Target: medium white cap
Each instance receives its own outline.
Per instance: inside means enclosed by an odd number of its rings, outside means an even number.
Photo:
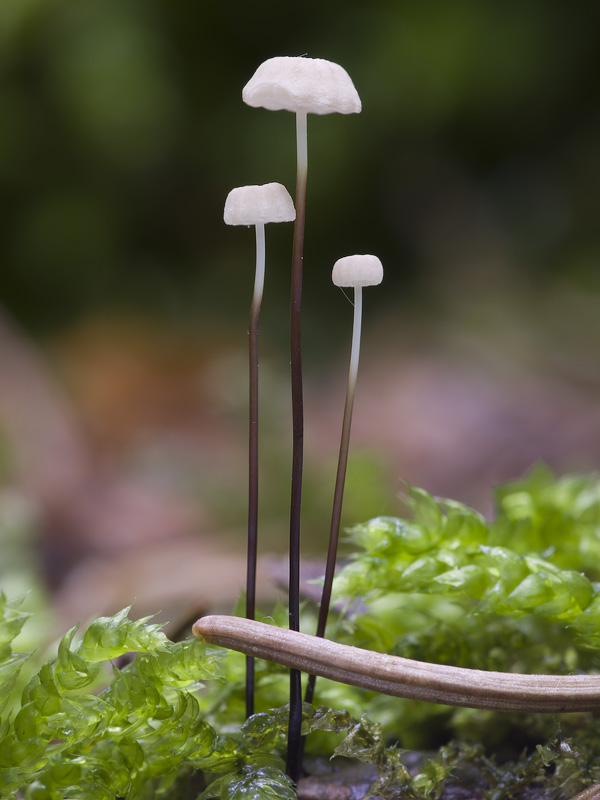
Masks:
[[[315,59],[303,57],[275,57],[263,62],[243,89],[242,96],[244,102],[253,107],[263,107],[270,110],[286,110],[295,112],[300,109],[321,115],[336,112],[344,114],[357,113],[361,112],[361,101],[349,75],[340,65],[323,59]]]
[[[380,259],[372,255],[354,255],[341,258],[335,262],[332,273],[332,280],[335,285],[342,287],[358,287],[381,284],[383,277],[383,267]]]
[[[227,196],[224,212],[224,222],[229,225],[249,225],[264,224],[274,222],[286,222],[295,220],[296,214],[292,199],[287,190],[281,183],[269,183],[264,185],[251,185],[235,188]]]

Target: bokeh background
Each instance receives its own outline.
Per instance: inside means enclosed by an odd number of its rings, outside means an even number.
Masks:
[[[366,292],[364,341],[344,523],[399,511],[404,480],[493,513],[492,487],[543,462],[559,473],[600,467],[600,224],[600,48],[595,4],[544,0],[496,3],[477,0],[408,0],[215,3],[187,0],[0,0],[0,425],[2,436],[2,581],[9,594],[33,581],[65,622],[137,600],[140,611],[228,606],[244,581],[246,332],[254,262],[252,232],[223,225],[222,210],[227,191],[238,185],[279,181],[295,189],[294,117],[244,106],[240,91],[261,61],[275,55],[323,56],[346,67],[363,101],[362,115],[310,117],[304,310],[306,418],[305,548],[308,556],[324,552],[343,401],[352,309],[330,280],[331,265],[339,256],[370,251],[383,259],[384,286]],[[261,321],[263,415],[261,529],[263,552],[286,553],[289,457],[287,322],[291,225],[267,229],[267,286]],[[282,563],[261,566],[264,597],[272,597]]]

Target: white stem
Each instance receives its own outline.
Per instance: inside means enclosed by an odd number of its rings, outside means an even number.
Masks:
[[[308,162],[307,149],[307,111],[300,109],[296,111],[296,131],[297,153],[297,169],[298,175],[304,175],[306,180]]]
[[[349,371],[348,386],[348,394],[354,395],[357,378],[359,361],[362,317],[362,286],[356,286],[354,296],[354,307],[353,330]]]
[[[264,223],[258,223],[255,225],[256,233],[256,267],[254,289],[253,303],[260,306],[262,299],[265,275],[265,227]]]

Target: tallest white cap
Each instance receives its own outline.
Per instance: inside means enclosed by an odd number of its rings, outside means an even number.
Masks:
[[[243,101],[252,107],[263,107],[270,110],[304,111],[323,115],[336,112],[344,114],[357,113],[361,112],[361,101],[349,75],[340,65],[323,59],[315,59],[303,57],[275,57],[263,62],[243,89],[242,96]]]

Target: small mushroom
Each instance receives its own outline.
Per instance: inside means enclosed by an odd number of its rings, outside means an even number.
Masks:
[[[292,263],[290,328],[291,332],[291,384],[293,429],[290,527],[289,628],[299,630],[300,523],[303,461],[303,397],[301,351],[301,303],[307,172],[307,113],[327,114],[335,112],[347,114],[361,112],[361,101],[348,74],[341,66],[325,60],[300,57],[275,57],[261,64],[243,90],[242,98],[248,105],[275,110],[295,111],[297,148],[296,217],[294,232]],[[295,782],[300,772],[302,704],[300,673],[296,670],[290,670],[290,718],[288,741],[287,772]]]
[[[383,268],[380,259],[372,255],[353,255],[342,258],[335,262],[332,272],[332,281],[336,286],[343,287],[353,287],[358,290],[365,286],[376,285],[381,284],[383,277]],[[361,293],[355,291],[355,298]]]
[[[294,221],[296,215],[292,199],[285,187],[279,183],[270,183],[262,185],[251,185],[234,188],[227,197],[224,212],[224,222],[229,225],[253,225],[258,226],[273,222],[283,222]]]
[[[374,255],[352,255],[340,259],[333,265],[332,280],[338,287],[354,287],[354,307],[353,330],[350,363],[334,494],[326,568],[318,619],[317,636],[324,637],[329,609],[335,568],[345,481],[349,449],[350,433],[359,361],[362,314],[362,287],[380,284],[384,275],[381,261]],[[305,702],[312,703],[316,676],[309,675],[305,697]]]
[[[247,575],[246,588],[246,617],[254,620],[255,612],[258,523],[258,324],[263,292],[265,269],[265,224],[273,222],[284,222],[293,221],[296,215],[292,199],[284,186],[277,182],[263,185],[252,185],[235,188],[229,194],[225,203],[224,220],[227,225],[254,225],[256,230],[256,266],[254,290],[250,313],[249,332],[249,481]],[[249,717],[254,713],[254,660],[249,655],[246,659],[246,712]]]
[[[324,59],[300,57],[275,57],[263,62],[243,89],[242,98],[248,105],[273,110],[303,111],[307,113],[326,114],[335,112],[345,114],[361,112],[361,101],[347,72],[339,65]]]

